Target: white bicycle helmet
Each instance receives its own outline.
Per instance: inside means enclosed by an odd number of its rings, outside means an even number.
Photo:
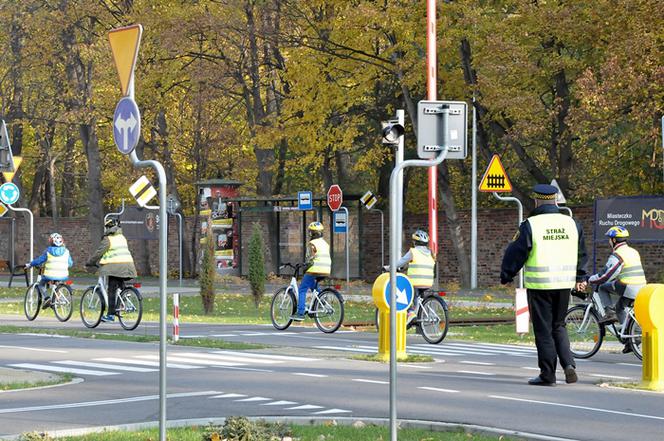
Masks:
[[[64,241],[62,236],[58,233],[52,233],[49,237],[49,241],[55,246],[60,246],[64,245]]]

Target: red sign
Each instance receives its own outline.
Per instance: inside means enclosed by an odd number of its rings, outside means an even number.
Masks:
[[[341,206],[343,202],[343,193],[339,185],[335,184],[329,187],[327,194],[327,204],[331,211],[336,212]]]

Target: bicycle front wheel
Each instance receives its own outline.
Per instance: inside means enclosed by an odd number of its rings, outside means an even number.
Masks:
[[[133,287],[127,287],[121,291],[119,299],[117,299],[118,304],[116,310],[121,326],[126,330],[134,330],[140,323],[142,316],[142,297],[139,291]]]
[[[640,325],[637,321],[630,318],[630,320],[627,326],[627,331],[628,337],[626,337],[627,341],[633,352],[636,357],[640,360],[642,360],[642,330]]]
[[[55,315],[59,321],[64,322],[68,320],[71,316],[73,311],[72,298],[72,292],[70,287],[61,283],[55,289],[52,299],[52,305]]]
[[[41,307],[42,300],[39,291],[37,282],[29,287],[26,291],[24,299],[24,312],[26,317],[29,321],[33,321],[38,315]]]
[[[278,330],[285,330],[291,325],[292,321],[291,317],[296,311],[296,300],[292,290],[285,288],[280,288],[273,296],[271,303],[270,315],[273,326]]]
[[[89,328],[95,328],[100,323],[104,310],[104,300],[101,292],[97,286],[91,286],[83,293],[80,305],[80,313],[81,319],[84,325]]]
[[[586,359],[592,356],[600,349],[605,333],[604,327],[599,324],[599,320],[594,310],[590,310],[586,316],[587,305],[579,305],[571,308],[567,311],[565,318],[565,322],[570,343],[570,348],[572,353],[575,358]]]
[[[344,306],[342,296],[335,289],[329,288],[321,291],[314,300],[310,314],[313,315],[315,323],[320,330],[325,333],[332,333],[339,329],[343,321],[344,315]]]
[[[448,330],[448,312],[444,301],[435,294],[424,299],[418,314],[419,326],[423,337],[429,344],[439,344],[445,337]]]

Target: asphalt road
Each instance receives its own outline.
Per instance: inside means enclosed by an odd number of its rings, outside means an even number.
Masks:
[[[637,381],[641,376],[640,362],[632,355],[600,353],[588,361],[578,361],[579,383],[572,385],[560,383],[555,387],[526,386],[526,379],[537,374],[535,350],[531,347],[454,341],[453,335],[434,347],[415,335],[408,339],[408,352],[433,355],[435,363],[400,364],[398,382],[398,418],[475,424],[575,440],[661,440],[664,432],[664,394],[597,386],[604,381]],[[377,335],[369,332],[342,332],[327,336],[312,328],[295,327],[281,333],[268,326],[186,325],[182,336],[207,335],[234,341],[259,342],[277,347],[259,351],[227,351],[169,346],[168,391],[168,419],[207,418],[235,415],[260,416],[389,417],[389,369],[388,365],[346,358],[354,354],[375,352]],[[158,348],[156,344],[43,336],[36,334],[0,334],[0,366],[51,372],[71,372],[83,382],[40,390],[0,393],[0,437],[31,430],[49,430],[158,421]],[[147,323],[140,332],[154,332],[157,324]],[[101,328],[120,332],[118,324]],[[45,319],[33,324],[50,325]]]

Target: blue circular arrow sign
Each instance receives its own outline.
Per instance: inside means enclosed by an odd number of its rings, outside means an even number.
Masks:
[[[11,205],[17,202],[20,196],[20,192],[18,188],[15,184],[11,183],[4,183],[0,188],[0,201],[7,205]]]
[[[414,292],[413,286],[409,278],[403,274],[397,272],[396,279],[396,301],[397,313],[405,310],[409,307],[413,300]],[[386,304],[390,306],[390,290],[391,284],[389,281],[385,286],[385,292],[384,292]]]
[[[118,103],[115,110],[113,121],[113,133],[114,141],[119,151],[124,154],[129,154],[134,150],[138,143],[141,131],[141,120],[139,108],[134,100],[130,97],[123,97]]]

